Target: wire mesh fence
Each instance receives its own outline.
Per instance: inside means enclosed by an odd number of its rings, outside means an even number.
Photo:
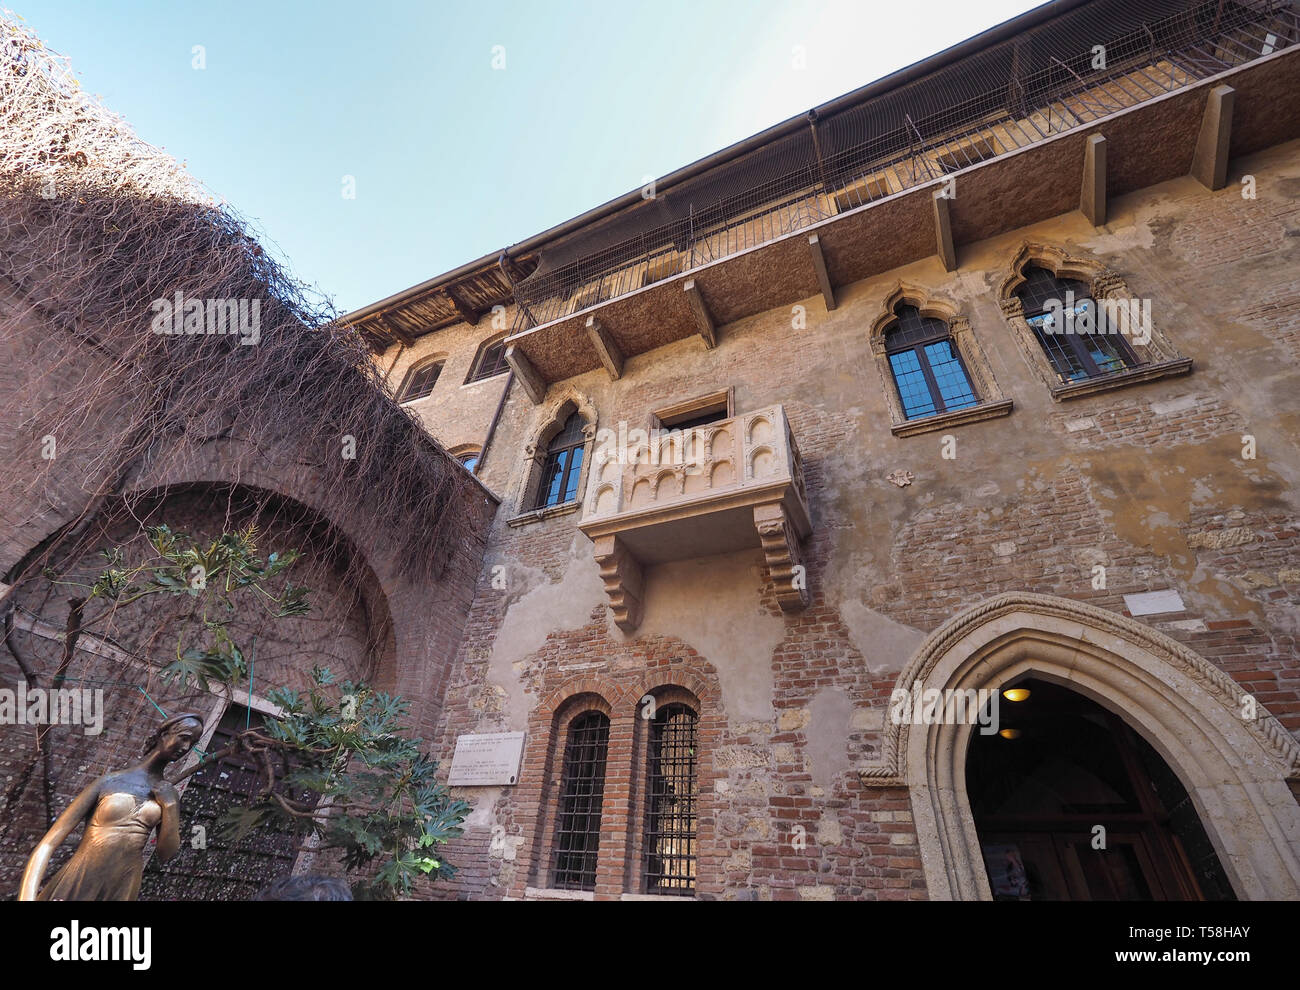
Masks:
[[[1090,123],[1292,45],[1300,39],[1300,14],[1292,2],[1233,3],[1223,0],[1096,0],[911,82],[820,119],[811,114],[808,128],[782,137],[661,193],[648,190],[642,203],[544,249],[537,270],[513,287],[520,304],[513,332],[554,321],[844,213]]]

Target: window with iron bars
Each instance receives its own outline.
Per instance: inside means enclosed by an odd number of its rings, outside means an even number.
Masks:
[[[917,307],[904,305],[897,309],[898,320],[885,334],[885,345],[890,366],[906,418],[911,419],[977,406],[978,402],[959,352],[951,338],[948,326],[941,320],[922,316]]]
[[[564,754],[552,868],[552,886],[561,889],[594,890],[601,823],[609,730],[609,720],[602,712],[590,711],[576,717],[570,724]]]
[[[1122,334],[1114,333],[1075,332],[1073,326],[1056,327],[1048,303],[1059,303],[1061,314],[1072,313],[1074,322],[1087,321],[1097,327],[1100,314],[1087,285],[1077,280],[1059,278],[1043,268],[1029,266],[1023,272],[1026,282],[1017,289],[1027,322],[1048,358],[1060,382],[1066,384],[1119,372],[1141,363]],[[1074,305],[1067,307],[1068,292],[1073,294]]]
[[[467,384],[498,375],[507,371],[509,367],[505,357],[506,345],[504,336],[498,340],[484,346],[480,352],[470,373],[466,380]]]
[[[650,722],[648,748],[647,808],[644,848],[644,893],[691,896],[695,893],[698,809],[697,805],[698,715],[685,704],[674,703],[659,707]]]

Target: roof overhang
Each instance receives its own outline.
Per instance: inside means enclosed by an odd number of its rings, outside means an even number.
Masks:
[[[1105,137],[1105,194],[1110,198],[1190,174],[1214,90],[1227,85],[1235,92],[1227,154],[1237,158],[1300,136],[1300,47],[1291,47],[1231,69],[954,173],[960,194],[940,204],[935,199],[949,177],[935,179],[547,323],[517,332],[508,338],[518,360],[542,387],[604,366],[612,344],[623,360],[675,341],[704,335],[705,324],[720,325],[826,293],[819,267],[824,266],[833,304],[833,287],[855,282],[943,252],[945,225],[954,244],[973,243],[1081,208],[1081,189],[1092,136]],[[696,292],[706,311],[693,303]]]

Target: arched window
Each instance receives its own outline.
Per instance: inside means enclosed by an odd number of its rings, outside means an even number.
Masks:
[[[416,364],[408,373],[399,393],[399,401],[404,403],[427,397],[431,394],[446,362],[439,359]]]
[[[585,446],[587,439],[583,430],[585,423],[581,414],[576,410],[569,415],[559,431],[550,440],[542,467],[535,508],[564,504],[577,498]]]
[[[923,316],[917,306],[901,305],[895,310],[898,319],[885,333],[885,349],[906,420],[977,406],[978,401],[959,352],[951,337],[948,326],[943,320]]]
[[[471,473],[475,473],[482,451],[480,446],[473,444],[461,444],[448,449],[449,453]]]
[[[573,719],[569,726],[564,755],[552,869],[552,884],[555,888],[593,890],[595,886],[609,731],[609,718],[599,711],[587,711]]]
[[[649,728],[646,820],[643,874],[645,893],[693,896],[695,890],[697,854],[698,796],[697,778],[698,752],[698,714],[682,702],[658,706]]]
[[[1088,285],[1078,280],[1057,277],[1044,268],[1032,265],[1023,270],[1025,282],[1016,289],[1026,321],[1049,360],[1060,382],[1066,384],[1119,372],[1140,363],[1129,343],[1121,334],[1108,332]]]
[[[505,341],[505,334],[498,338],[482,345],[466,381],[467,384],[498,375],[507,371],[508,367],[505,357],[506,346]]]

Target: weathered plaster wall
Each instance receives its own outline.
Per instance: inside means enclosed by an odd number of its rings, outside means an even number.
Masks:
[[[512,388],[488,457],[487,481],[504,499],[447,700],[444,744],[465,732],[524,728],[528,712],[579,674],[613,693],[640,666],[688,670],[716,688],[726,718],[703,792],[701,892],[722,897],[925,897],[906,792],[862,786],[854,770],[878,758],[886,698],[923,636],[953,614],[1004,590],[1042,592],[1125,612],[1125,594],[1174,589],[1185,610],[1141,618],[1218,665],[1294,731],[1300,730],[1300,662],[1296,647],[1300,560],[1297,502],[1300,374],[1300,145],[1293,142],[1233,163],[1227,189],[1213,193],[1184,178],[1111,201],[1109,224],[1096,230],[1075,212],[957,250],[960,270],[948,275],[934,258],[836,289],[840,306],[828,314],[819,298],[804,299],[805,329],[783,307],[720,328],[716,350],[684,340],[629,359],[619,382],[593,371],[563,384],[592,399],[602,427],[647,427],[653,409],[733,385],[737,412],[784,403],[804,459],[815,530],[804,546],[813,605],[798,614],[778,610],[759,553],[696,559],[648,569],[644,621],[632,636],[613,627],[576,513],[513,527],[525,474],[523,448],[543,427],[541,408]],[[1120,272],[1182,356],[1194,358],[1193,373],[1063,402],[1053,401],[1001,315],[996,290],[1025,239],[1056,245]],[[1012,415],[907,438],[895,438],[867,338],[868,327],[899,280],[942,297],[968,318],[1002,392],[1016,403]],[[467,868],[449,894],[497,897],[546,881],[532,854],[538,809],[505,789],[466,792],[478,805],[472,828],[450,857]],[[434,434],[468,432],[477,407],[450,399],[438,406]],[[443,332],[420,346],[453,348],[475,336]],[[797,824],[809,835],[806,851],[794,853],[789,840]],[[1255,176],[1257,199],[1241,197],[1241,175]],[[886,480],[897,469],[915,475],[905,488]],[[1246,434],[1255,437],[1257,458],[1241,457]],[[955,439],[956,459],[941,456],[946,434]],[[1092,584],[1097,564],[1106,567],[1105,588]],[[511,840],[488,849],[493,827]],[[541,756],[523,774],[542,773]]]
[[[408,404],[408,408],[418,416],[437,440],[448,449],[471,445],[482,448],[493,415],[500,401],[507,378],[505,374],[471,383],[466,382],[480,345],[485,341],[510,329],[515,320],[515,306],[508,306],[495,313],[484,314],[476,325],[458,323],[439,332],[420,338],[410,347],[394,346],[376,358],[391,392],[396,396],[412,366],[428,359],[445,358],[446,362],[431,395]]]

